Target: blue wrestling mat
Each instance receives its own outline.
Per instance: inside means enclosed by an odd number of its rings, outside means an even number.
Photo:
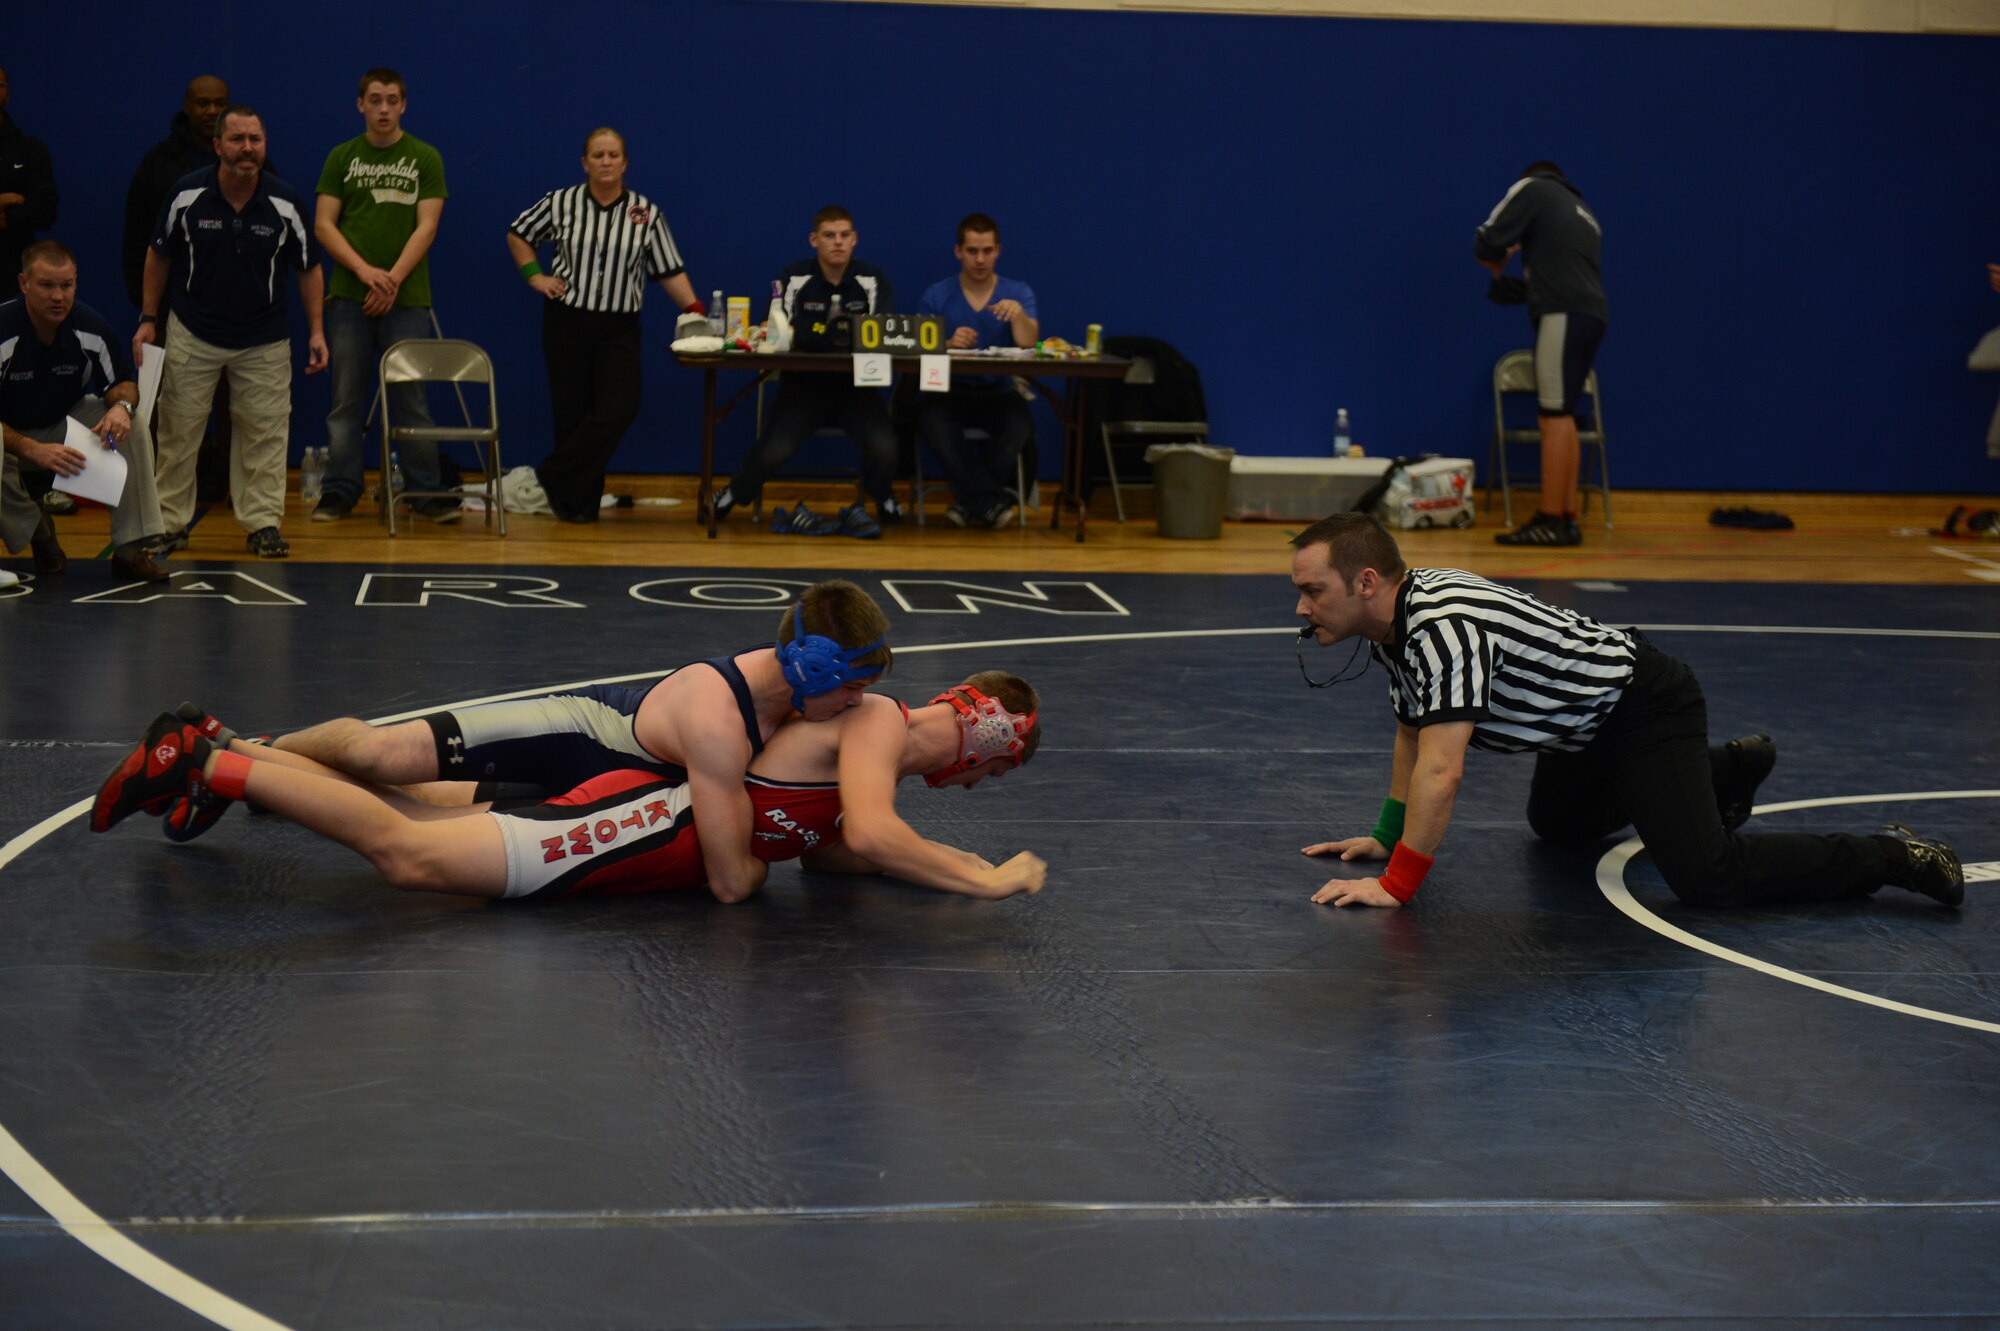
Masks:
[[[146,817],[93,837],[84,803],[155,712],[191,698],[247,734],[285,731],[344,713],[377,719],[588,681],[629,680],[766,640],[804,577],[670,569],[445,570],[263,564],[177,572],[170,587],[111,591],[77,576],[0,594],[0,779],[0,1328],[519,1328],[1378,1325],[1935,1325],[2000,1320],[2000,895],[2000,602],[1992,589],[1542,583],[1531,589],[1611,623],[1637,625],[1698,673],[1717,738],[1768,729],[1781,754],[1749,829],[1872,830],[1893,819],[1956,844],[1972,878],[1959,911],[1899,891],[1820,909],[1695,910],[1674,900],[1636,844],[1550,849],[1524,823],[1531,759],[1473,754],[1437,870],[1405,911],[1331,910],[1308,900],[1333,869],[1298,855],[1305,843],[1368,830],[1387,784],[1393,725],[1381,672],[1321,693],[1300,683],[1285,577],[851,573],[890,613],[898,662],[882,689],[915,704],[977,669],[1014,670],[1042,691],[1045,744],[1033,765],[971,793],[904,784],[901,809],[921,833],[994,859],[1032,849],[1051,865],[1042,894],[993,904],[781,866],[751,902],[724,907],[700,892],[519,906],[393,892],[355,855],[294,826],[236,811],[196,844],[171,846]]]

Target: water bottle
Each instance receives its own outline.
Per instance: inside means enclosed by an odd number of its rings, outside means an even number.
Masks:
[[[1332,456],[1336,458],[1344,458],[1354,455],[1356,451],[1353,444],[1350,418],[1347,409],[1341,407],[1337,412],[1333,441]]]
[[[307,445],[303,452],[300,471],[300,499],[307,505],[316,504],[322,494],[327,455],[323,449]]]
[[[392,497],[402,492],[405,487],[404,475],[400,465],[399,452],[391,450],[391,459],[390,493]]]
[[[792,338],[792,330],[784,308],[782,283],[774,280],[772,284],[771,301],[766,323],[766,345],[776,351],[789,350]]]

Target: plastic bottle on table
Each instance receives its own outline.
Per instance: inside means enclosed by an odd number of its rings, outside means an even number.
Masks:
[[[790,348],[792,331],[784,309],[782,284],[774,279],[772,283],[771,303],[766,324],[766,345],[777,351],[786,350]]]
[[[1354,446],[1350,419],[1347,409],[1341,407],[1337,412],[1333,441],[1332,456],[1336,458],[1343,458],[1359,455],[1359,450]]]

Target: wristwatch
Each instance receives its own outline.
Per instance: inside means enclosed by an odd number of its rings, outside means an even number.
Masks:
[[[142,313],[139,317],[138,322],[142,324],[153,323],[158,323],[158,317],[154,314]]]

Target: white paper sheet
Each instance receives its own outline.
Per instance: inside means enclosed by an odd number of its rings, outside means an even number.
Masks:
[[[946,354],[925,354],[920,357],[919,387],[922,392],[949,392],[951,375],[950,355]]]
[[[138,370],[139,399],[135,419],[150,421],[164,366],[164,349],[158,345],[148,344],[141,348],[141,360]]]
[[[893,358],[885,353],[855,353],[853,357],[853,383],[856,388],[878,388],[891,386],[893,379]]]
[[[129,465],[122,453],[104,448],[104,441],[90,428],[73,418],[66,418],[66,445],[86,457],[86,469],[75,476],[56,475],[53,485],[54,489],[115,507],[125,487]]]

